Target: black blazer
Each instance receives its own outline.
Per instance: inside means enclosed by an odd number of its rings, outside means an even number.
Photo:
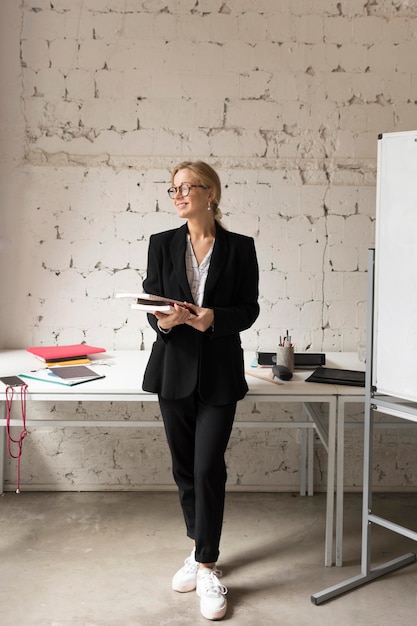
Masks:
[[[244,397],[248,389],[244,374],[243,352],[239,333],[251,326],[259,314],[258,295],[258,285],[259,273],[254,242],[251,237],[229,232],[216,223],[216,236],[204,293],[202,306],[214,309],[214,328],[203,333],[185,325],[176,326],[167,334],[159,332],[155,315],[149,314],[148,319],[157,334],[144,376],[143,389],[158,394],[167,399],[178,399],[190,395],[197,388],[203,401],[210,405],[220,405],[232,403]],[[186,274],[185,257],[188,228],[186,224],[179,228],[150,236],[147,276],[143,283],[143,291],[181,301],[193,302]]]

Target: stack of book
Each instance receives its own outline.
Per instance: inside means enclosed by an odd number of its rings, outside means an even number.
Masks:
[[[57,346],[38,346],[27,348],[27,351],[31,353],[44,362],[45,367],[63,366],[70,365],[86,364],[90,363],[90,355],[104,352],[107,351],[103,348],[91,346],[84,344],[73,344],[75,345]]]
[[[75,344],[77,345],[57,346],[39,346],[27,348],[28,351],[42,361],[44,365],[40,368],[19,374],[22,378],[47,382],[69,386],[71,386],[102,378],[105,376],[92,370],[85,365],[90,363],[89,355],[105,352],[105,349],[84,344]]]
[[[131,308],[150,313],[157,311],[166,314],[173,313],[175,304],[188,309],[192,315],[195,315],[194,311],[183,302],[176,300],[146,293],[138,293],[125,292],[116,294],[115,298],[130,298],[136,301],[131,304]]]
[[[51,383],[68,386],[72,386],[91,381],[105,378],[105,376],[95,371],[84,365],[77,365],[75,366],[69,366],[47,367],[32,371],[19,373],[19,377],[26,379]]]

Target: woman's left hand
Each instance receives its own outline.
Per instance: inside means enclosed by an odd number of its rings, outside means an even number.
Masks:
[[[214,325],[214,313],[212,309],[199,307],[193,304],[187,303],[187,308],[195,314],[190,314],[190,317],[184,323],[192,327],[201,332],[204,332],[212,326]]]

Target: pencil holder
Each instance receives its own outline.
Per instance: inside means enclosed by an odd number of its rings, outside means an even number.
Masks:
[[[278,346],[276,356],[276,364],[284,366],[288,368],[292,373],[294,370],[294,346]]]

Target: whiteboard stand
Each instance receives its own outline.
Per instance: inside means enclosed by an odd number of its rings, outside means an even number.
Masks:
[[[361,574],[326,589],[311,596],[311,601],[317,605],[372,581],[384,575],[416,561],[416,554],[409,553],[371,569],[371,536],[372,524],[376,524],[413,540],[417,542],[417,533],[411,530],[372,514],[372,476],[373,454],[373,414],[375,410],[409,420],[417,422],[417,409],[395,397],[385,395],[381,397],[376,396],[376,389],[372,386],[373,376],[374,301],[375,265],[375,249],[368,249],[368,301],[367,324],[366,367],[365,388],[364,430],[363,500],[362,509],[362,533]]]

